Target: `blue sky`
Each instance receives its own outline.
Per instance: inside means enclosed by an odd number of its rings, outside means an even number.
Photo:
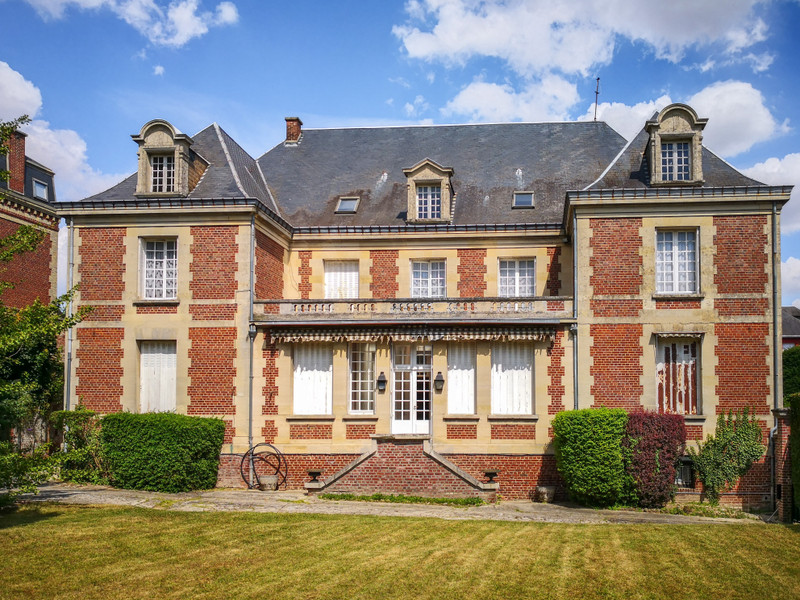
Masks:
[[[704,144],[745,173],[768,184],[800,184],[800,69],[794,64],[800,54],[800,5],[799,1],[717,0],[632,1],[628,0],[411,0],[407,1],[139,0],[0,0],[4,26],[0,65],[0,120],[27,113],[35,120],[27,127],[29,155],[54,169],[59,200],[75,200],[108,187],[136,169],[136,146],[128,137],[153,118],[165,118],[190,135],[216,121],[256,158],[284,138],[284,116],[299,116],[307,127],[517,121],[558,121],[592,119],[596,76],[601,78],[598,117],[630,138],[656,110],[671,102],[689,102],[708,121]],[[800,303],[800,207],[799,190],[783,212],[783,301]]]

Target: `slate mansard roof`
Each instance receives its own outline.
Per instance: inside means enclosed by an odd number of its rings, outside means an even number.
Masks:
[[[192,149],[210,164],[186,200],[253,199],[293,227],[406,226],[407,180],[403,171],[427,159],[454,171],[451,182],[454,195],[453,225],[496,225],[539,224],[556,227],[562,222],[567,191],[614,189],[649,189],[647,156],[649,134],[643,129],[630,143],[604,122],[570,122],[562,123],[519,123],[327,129],[304,129],[298,142],[281,142],[255,160],[215,123],[194,135]],[[704,188],[764,185],[745,176],[703,147]],[[136,173],[117,185],[81,203],[135,203]],[[534,191],[534,209],[512,209],[513,191]],[[339,197],[360,197],[358,209],[355,214],[336,214]]]

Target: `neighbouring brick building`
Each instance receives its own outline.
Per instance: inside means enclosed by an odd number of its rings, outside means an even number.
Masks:
[[[58,225],[54,203],[56,199],[53,182],[54,172],[25,155],[26,135],[21,132],[14,132],[7,143],[8,155],[0,155],[0,170],[8,171],[10,176],[7,182],[0,180],[0,239],[14,233],[21,225],[29,225],[41,230],[47,235],[35,250],[18,255],[9,263],[0,263],[0,281],[13,283],[13,287],[0,292],[0,301],[7,306],[19,308],[29,305],[37,299],[46,304],[54,299],[56,294],[56,272]]]
[[[221,417],[227,424],[225,452],[241,453],[260,441],[273,444],[287,456],[289,487],[450,495],[530,496],[538,485],[560,485],[552,449],[552,418],[560,411],[599,405],[684,414],[692,442],[713,433],[718,413],[749,406],[760,418],[766,443],[777,424],[785,435],[780,386],[779,217],[792,188],[767,186],[742,175],[702,145],[704,123],[689,106],[677,104],[660,111],[629,144],[604,122],[325,129],[304,129],[299,119],[287,118],[287,139],[254,160],[215,123],[191,138],[164,121],[150,121],[133,140],[139,145],[139,171],[106,192],[59,208],[75,229],[71,251],[80,304],[94,306],[94,313],[75,330],[69,399],[104,412],[162,410]],[[755,466],[725,500],[743,505],[768,505],[783,474],[773,478],[769,456]],[[309,470],[321,471],[320,482],[310,482]],[[487,482],[486,471],[498,471],[496,482]]]

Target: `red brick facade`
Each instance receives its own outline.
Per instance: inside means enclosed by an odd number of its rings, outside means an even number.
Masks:
[[[370,435],[376,434],[376,427],[374,423],[346,423],[346,439],[370,439]]]
[[[189,332],[190,349],[188,354],[190,362],[188,372],[191,382],[188,387],[189,404],[188,415],[236,415],[235,399],[236,395],[236,368],[234,362],[237,355],[237,329],[233,327],[190,327]]]
[[[13,218],[44,231],[45,236],[38,246],[32,251],[19,254],[9,263],[0,263],[0,280],[11,283],[15,286],[1,292],[0,299],[7,306],[18,308],[30,305],[37,299],[46,304],[53,299],[54,290],[51,267],[55,264],[53,259],[57,249],[57,237],[53,232],[58,231],[54,220],[25,209],[9,201],[0,201],[0,239],[16,232],[21,225],[10,218]]]
[[[551,379],[547,389],[550,400],[547,411],[550,415],[556,414],[565,409],[564,401],[565,389],[563,379],[565,375],[565,368],[562,362],[565,355],[564,341],[567,335],[566,330],[561,329],[556,331],[555,335],[547,352],[550,359],[550,363],[547,368],[548,375]]]
[[[332,439],[332,425],[328,423],[317,423],[309,424],[291,423],[289,427],[291,439],[303,439],[307,440],[322,439]]]
[[[125,334],[124,328],[95,328],[83,327],[77,329],[76,334],[78,345],[75,356],[78,361],[76,372],[77,379],[76,394],[80,402],[88,408],[105,414],[122,410],[122,400],[124,391],[121,381],[123,374],[122,362],[123,354],[122,342]]]
[[[477,424],[473,423],[446,423],[446,433],[447,439],[453,440],[464,439],[477,439]]]
[[[532,423],[493,423],[490,425],[491,439],[498,440],[535,440],[535,435],[536,425]]]
[[[231,320],[235,319],[237,308],[236,304],[219,304],[197,305],[190,305],[189,310],[192,320]]]
[[[190,229],[193,241],[190,246],[191,258],[190,269],[191,279],[189,286],[194,300],[235,300],[237,285],[236,278],[238,245],[235,238],[239,228],[235,226],[192,226]]]
[[[301,251],[298,253],[300,260],[300,266],[298,267],[299,285],[299,291],[302,299],[309,299],[312,288],[311,280],[312,270],[310,264],[312,253],[311,251]]]
[[[399,290],[398,276],[399,272],[398,259],[399,253],[395,250],[372,250],[370,253],[371,264],[370,271],[371,278],[370,289],[373,298],[396,298]]]
[[[256,231],[255,260],[255,294],[258,299],[278,299],[283,297],[284,250],[279,244],[260,231]]]
[[[486,260],[487,251],[484,249],[458,249],[457,254],[459,261],[457,269],[459,276],[459,280],[457,286],[460,297],[475,298],[484,296],[487,285],[485,276],[487,271]]]
[[[713,241],[716,248],[714,259],[715,272],[713,280],[719,294],[765,294],[768,281],[767,267],[769,256],[767,229],[767,215],[737,216],[717,216],[712,220],[717,231]]]
[[[125,256],[125,228],[77,228],[80,239],[78,270],[80,277],[80,300],[84,302],[89,301],[121,301],[125,287],[124,276],[126,271]]]
[[[25,176],[25,135],[20,132],[14,132],[7,141],[6,144],[9,149],[6,159],[7,163],[7,169],[9,173],[8,189],[24,194]]]
[[[548,295],[557,296],[560,294],[561,286],[561,263],[560,261],[562,249],[561,245],[547,248],[547,254],[549,263],[547,272],[548,274],[546,286],[546,291]]]
[[[641,218],[615,218],[613,219],[590,219],[591,237],[589,244],[591,249],[589,263],[593,270],[590,280],[594,295],[639,295],[642,282],[642,257],[640,253],[642,242],[640,231],[642,224]]]
[[[715,351],[717,358],[716,374],[719,382],[716,391],[719,401],[717,413],[747,408],[759,415],[769,415],[770,383],[770,352],[769,325],[765,323],[717,323],[715,327],[715,335],[719,338]]]
[[[136,306],[136,314],[146,314],[150,315],[161,314],[178,314],[178,306],[174,304],[157,304],[155,305],[140,305]]]
[[[594,407],[603,406],[611,408],[624,408],[628,410],[640,410],[640,400],[644,391],[640,379],[643,374],[641,359],[643,352],[640,340],[643,330],[642,324],[590,324],[590,334],[592,338],[590,353],[593,360],[589,370],[594,379],[591,391]]]
[[[121,321],[124,314],[124,305],[116,304],[118,305],[93,305],[91,312],[82,320],[85,322],[102,321],[113,322],[117,322]]]
[[[499,484],[498,494],[505,499],[531,499],[537,486],[557,486],[557,498],[565,498],[563,481],[557,471],[555,457],[551,455],[463,454],[447,454],[445,457],[469,474],[481,481],[486,481],[484,474],[486,470],[498,470],[498,475],[495,479]]]

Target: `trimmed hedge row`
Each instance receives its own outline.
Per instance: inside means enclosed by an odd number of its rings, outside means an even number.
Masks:
[[[793,500],[797,511],[800,512],[800,392],[789,395],[784,398],[784,402],[790,409],[790,430],[789,447],[791,466],[791,478],[793,483],[794,491]],[[789,490],[784,490],[784,493],[789,493]]]
[[[114,413],[103,417],[100,437],[104,460],[112,485],[123,488],[168,492],[178,492],[211,488],[216,485],[219,457],[224,437],[225,424],[221,419],[193,417],[169,413]]]
[[[558,413],[553,422],[555,449],[557,464],[571,498],[580,503],[593,506],[608,506],[616,504],[639,505],[645,507],[663,506],[674,496],[675,464],[685,445],[686,433],[683,416],[644,412],[628,414],[622,409],[596,408]]]

